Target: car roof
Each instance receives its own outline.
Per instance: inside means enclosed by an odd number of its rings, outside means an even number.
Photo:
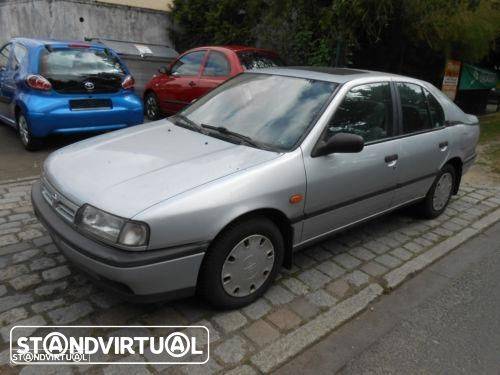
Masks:
[[[92,43],[75,40],[64,40],[48,39],[26,38],[22,38],[18,37],[11,40],[13,42],[18,42],[28,47],[48,46],[57,47],[64,47],[72,44],[79,45],[85,45],[94,48],[107,48],[101,44],[97,43]]]
[[[260,69],[249,72],[269,74],[288,76],[300,78],[333,82],[342,84],[351,81],[361,78],[371,78],[378,77],[382,79],[386,79],[390,77],[408,78],[399,75],[388,73],[373,71],[351,68],[321,67],[313,66],[289,66],[287,67],[277,67]]]
[[[185,51],[184,53],[193,51],[206,49],[211,50],[229,50],[233,52],[252,51],[270,53],[277,55],[278,54],[274,51],[250,46],[240,45],[205,45],[207,46],[202,46],[193,48]]]

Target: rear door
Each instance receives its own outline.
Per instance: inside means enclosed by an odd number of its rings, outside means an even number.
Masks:
[[[24,46],[18,43],[12,44],[10,61],[3,75],[2,91],[5,107],[5,116],[13,120],[14,120],[14,107],[13,103],[17,88],[16,81],[19,75],[21,67],[27,57],[28,51]]]
[[[169,75],[165,75],[160,81],[156,91],[159,98],[162,110],[169,114],[176,113],[194,100],[201,96],[203,92],[199,85],[200,76],[203,63],[207,50],[198,50],[186,54],[177,60],[172,67]]]
[[[228,79],[231,75],[231,66],[227,56],[223,52],[217,51],[209,51],[208,57],[205,61],[202,71],[202,74],[199,83],[200,94],[203,95],[212,90]]]
[[[394,199],[394,204],[401,204],[425,196],[433,181],[440,167],[448,157],[448,129],[444,125],[444,112],[437,100],[423,87],[414,83],[402,82],[396,82],[395,87],[399,99],[400,131],[402,136],[399,140],[400,144],[400,149],[398,165],[398,187]]]
[[[8,114],[7,108],[8,108],[7,104],[8,100],[6,96],[4,96],[4,86],[5,78],[8,74],[7,70],[9,69],[10,55],[11,48],[12,48],[10,43],[0,48],[0,116],[7,117],[7,112]]]

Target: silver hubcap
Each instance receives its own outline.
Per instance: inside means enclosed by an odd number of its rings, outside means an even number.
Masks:
[[[252,235],[242,240],[231,250],[224,263],[221,276],[223,288],[229,295],[237,297],[244,297],[253,293],[263,285],[270,275],[274,264],[275,256],[274,247],[271,241],[266,237],[262,235]]]
[[[444,173],[440,178],[436,186],[433,199],[433,206],[434,210],[438,211],[442,209],[447,203],[451,193],[453,183],[452,180],[452,175],[449,173]]]
[[[156,101],[153,97],[149,97],[147,100],[147,114],[150,119],[151,117],[151,119],[156,117],[158,112],[158,107]]]
[[[29,134],[28,125],[26,120],[24,116],[20,116],[18,122],[20,138],[24,145],[27,145],[29,142]]]

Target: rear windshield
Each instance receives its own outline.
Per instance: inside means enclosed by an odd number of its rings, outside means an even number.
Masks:
[[[285,66],[284,62],[276,55],[266,53],[258,51],[243,51],[237,53],[237,54],[242,65],[245,70],[259,69],[263,68],[267,68],[279,66]]]
[[[73,49],[70,48],[66,49],[57,49],[50,51],[45,51],[41,57],[40,66],[40,73],[44,76],[48,77],[61,75],[68,76],[88,76],[104,74],[125,75],[124,69],[117,57],[107,50],[84,48],[75,48]]]

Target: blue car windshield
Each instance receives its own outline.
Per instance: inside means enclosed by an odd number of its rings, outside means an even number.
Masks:
[[[230,132],[246,137],[256,143],[265,145],[275,149],[290,150],[295,146],[320,113],[333,94],[337,83],[300,78],[276,75],[253,73],[244,73],[230,80],[197,101],[179,114],[197,125],[207,125],[211,128],[216,127],[224,127],[226,135]]]
[[[125,75],[123,67],[117,57],[106,50],[101,49],[83,48],[62,48],[64,49],[45,50],[40,59],[40,72],[44,77],[65,76],[74,76],[81,77],[97,75]]]

